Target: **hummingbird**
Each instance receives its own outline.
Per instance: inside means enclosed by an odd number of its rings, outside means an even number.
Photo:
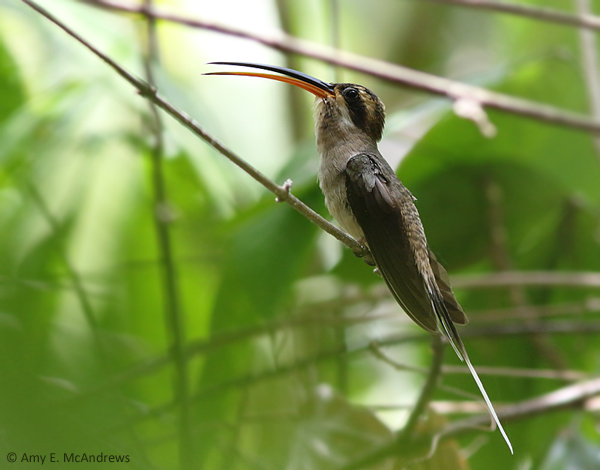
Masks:
[[[351,83],[327,83],[304,73],[284,67],[244,62],[212,62],[208,64],[246,67],[278,73],[279,75],[260,72],[211,72],[204,75],[229,75],[258,77],[279,81],[300,87],[316,96],[316,105],[314,115],[317,150],[320,155],[318,178],[327,209],[343,230],[368,247],[376,267],[396,301],[413,321],[429,333],[444,335],[460,359],[465,362],[482,395],[492,417],[512,453],[512,446],[478,375],[470,360],[455,324],[466,325],[468,319],[452,290],[448,274],[429,247],[413,195],[401,182],[395,172],[378,150],[377,143],[381,140],[385,123],[385,106],[376,94],[364,86]]]

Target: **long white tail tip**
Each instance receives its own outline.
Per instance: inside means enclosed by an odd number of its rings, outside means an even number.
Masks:
[[[478,375],[466,354],[464,354],[466,363],[481,393],[492,417],[498,427],[499,430],[509,448],[510,452],[514,455],[513,447],[502,425],[490,400]]]

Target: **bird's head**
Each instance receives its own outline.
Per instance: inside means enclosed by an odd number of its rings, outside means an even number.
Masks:
[[[211,64],[241,66],[276,72],[282,75],[277,75],[255,72],[213,72],[205,75],[227,75],[250,76],[270,79],[292,84],[312,93],[317,97],[317,106],[315,114],[315,125],[318,136],[328,133],[336,134],[363,135],[374,144],[381,139],[385,121],[385,108],[383,103],[374,93],[364,86],[350,83],[326,83],[307,74],[283,67],[243,62],[211,62]]]

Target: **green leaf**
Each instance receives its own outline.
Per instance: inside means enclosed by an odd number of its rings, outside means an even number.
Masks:
[[[2,99],[0,99],[0,126],[9,116],[23,105],[26,98],[18,68],[16,63],[12,58],[0,36],[0,88],[2,95]]]

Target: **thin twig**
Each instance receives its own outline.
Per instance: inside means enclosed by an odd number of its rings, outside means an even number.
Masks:
[[[276,196],[276,201],[285,202],[313,223],[346,245],[359,257],[364,257],[368,255],[368,249],[363,245],[319,215],[290,192],[291,183],[289,179],[283,186],[278,185],[207,133],[188,115],[178,110],[157,94],[157,90],[128,72],[111,58],[101,52],[55,17],[46,10],[30,0],[21,0],[25,3],[59,27],[87,48],[106,63],[128,82],[137,89],[140,95],[156,105],[197,136],[207,143],[253,178]]]
[[[382,352],[378,341],[371,341],[368,347],[370,352],[379,360],[391,366],[395,369],[399,371],[416,372],[414,373],[425,374],[429,371],[426,368],[422,367],[413,366],[405,364],[400,363],[392,359]]]
[[[193,464],[189,402],[189,382],[187,362],[184,349],[185,341],[185,321],[181,306],[176,265],[174,259],[170,228],[171,219],[163,166],[164,156],[164,126],[156,105],[148,101],[151,118],[150,130],[153,140],[151,151],[152,185],[154,202],[153,217],[159,255],[165,304],[164,309],[166,328],[169,333],[170,355],[175,366],[175,381],[174,385],[175,399],[179,406],[178,438],[179,448],[179,463],[182,470],[189,468]],[[155,83],[153,66],[158,63],[158,40],[156,32],[156,19],[147,16],[146,45],[143,62],[147,82],[152,87]],[[152,0],[144,0],[144,8],[152,9]]]
[[[469,338],[534,334],[541,331],[554,334],[600,334],[600,322],[570,322],[556,322],[540,324],[534,328],[526,325],[507,325],[488,327],[470,328],[461,333],[462,337]],[[190,360],[195,357],[237,342],[266,334],[277,329],[298,326],[309,325],[314,321],[323,323],[321,319],[308,319],[291,322],[285,321],[278,321],[267,324],[216,336],[208,340],[197,340],[186,347],[186,359]],[[76,398],[81,399],[99,393],[140,377],[152,374],[169,364],[169,358],[166,354],[158,357],[147,359],[130,367],[121,373],[112,377],[108,382],[100,385]],[[377,340],[378,346],[390,346],[426,340],[427,334],[403,334],[401,335],[392,335]],[[347,352],[358,352],[373,347],[369,345],[364,345]],[[319,360],[317,355],[314,360]]]
[[[363,352],[372,347],[368,344],[349,350],[342,348],[335,348],[315,354],[274,370],[268,370],[258,373],[253,373],[238,377],[225,382],[214,384],[199,391],[191,398],[195,402],[206,397],[224,393],[229,390],[244,387],[250,384],[255,385],[268,380],[301,370],[309,366],[322,361],[333,359],[341,354],[355,354]],[[84,399],[92,395],[106,390],[125,381],[154,372],[158,368],[168,364],[168,357],[161,357],[148,368],[141,364],[139,370],[129,369],[123,376],[113,378],[110,384],[104,384],[96,390],[90,391],[73,398],[77,400]],[[537,325],[544,328],[544,332],[574,334],[595,334],[600,333],[600,322],[585,322],[564,324],[557,321],[558,325]],[[488,338],[497,335],[532,334],[539,332],[539,327],[533,332],[531,327],[523,326],[488,329],[469,329],[462,333],[462,337],[473,337],[480,336]],[[426,340],[429,335],[420,333],[399,335],[383,338],[376,343],[380,346],[388,346]],[[174,409],[175,403],[171,402],[159,405],[144,413],[139,415],[123,426],[132,425],[140,421],[159,416]],[[233,341],[234,337],[229,337],[198,344],[199,348],[194,353],[205,353],[210,350],[223,347],[222,340]],[[231,335],[237,335],[237,331]]]
[[[158,19],[175,22],[191,27],[205,29],[254,41],[277,50],[288,53],[294,53],[353,70],[422,91],[446,97],[454,101],[459,100],[473,101],[481,106],[493,108],[549,123],[591,132],[600,132],[600,123],[590,117],[574,112],[492,91],[376,59],[344,51],[337,51],[328,46],[297,38],[281,33],[271,36],[249,32],[210,21],[189,18],[157,11],[147,12],[136,6],[131,6],[106,0],[79,0],[85,3],[118,11],[140,14],[150,14]]]
[[[600,17],[589,14],[585,14],[573,15],[556,9],[544,7],[544,8],[493,0],[426,0],[432,2],[460,6],[515,15],[541,21],[595,30],[600,30]]]
[[[480,375],[485,375],[542,379],[565,380],[573,381],[589,379],[590,374],[572,370],[558,371],[550,369],[538,369],[518,368],[502,367],[478,366],[477,371]],[[426,368],[408,365],[395,361],[383,353],[377,342],[371,342],[369,345],[369,351],[380,360],[392,366],[397,370],[425,374],[429,371]],[[447,365],[442,367],[442,375],[455,374],[462,374],[471,375],[467,366],[453,366]],[[445,386],[440,385],[440,390]],[[487,409],[484,405],[481,409]]]
[[[586,400],[600,394],[600,379],[596,379],[591,380],[567,386],[546,394],[515,404],[502,407],[498,413],[502,420],[508,422],[520,420],[538,415],[571,407],[584,408]],[[480,416],[463,420],[453,423],[444,431],[440,434],[445,438],[455,436],[470,431],[475,427],[489,425],[489,417],[485,415]]]
[[[472,327],[460,332],[462,336],[467,337],[506,336],[519,335],[552,334],[598,334],[600,331],[600,322],[596,321],[555,321],[551,322],[543,322],[532,324],[498,325],[483,327]]]
[[[358,470],[377,463],[394,456],[396,466],[400,469],[401,463],[413,461],[416,455],[425,455],[433,450],[441,442],[451,438],[479,431],[482,427],[490,425],[490,417],[487,413],[481,415],[450,423],[444,430],[433,437],[429,435],[420,436],[414,440],[409,453],[407,449],[400,449],[396,442],[390,443],[382,446],[360,460],[351,464],[340,467],[339,470]],[[600,393],[600,378],[565,387],[544,395],[512,405],[505,406],[498,409],[498,416],[504,422],[510,422],[525,419],[542,414],[567,408],[585,408],[586,400]]]
[[[563,272],[541,271],[505,271],[501,272],[493,273],[482,275],[458,275],[452,277],[452,287],[475,289],[475,288],[503,287],[521,285],[537,286],[542,287],[551,287],[560,286],[564,287],[593,288],[600,288],[600,272]]]
[[[595,335],[600,333],[600,322],[594,321],[584,321],[580,322],[568,321],[557,321],[553,322],[546,322],[533,325],[517,324],[519,325],[496,325],[488,327],[470,327],[461,331],[462,338],[485,338],[488,340],[495,336],[529,335],[541,333],[552,334],[566,334]],[[391,335],[377,341],[380,346],[388,346],[402,344],[413,341],[423,341],[426,336],[420,335],[411,335],[401,334],[399,335]]]
[[[528,316],[533,317],[544,318],[560,316],[580,316],[587,313],[598,312],[600,309],[600,299],[595,297],[591,297],[580,301],[546,305],[532,305],[528,307]],[[470,310],[470,316],[477,318],[478,324],[518,319],[522,319],[522,309],[518,308],[500,308],[498,309],[491,309],[479,311]]]
[[[589,379],[590,374],[578,371],[569,370],[537,369],[502,367],[494,367],[478,366],[477,371],[480,375],[489,375],[496,376],[529,378],[554,380],[573,381],[584,380]],[[470,374],[469,368],[462,366],[444,366],[442,369],[443,374]],[[482,410],[487,409],[483,405]]]
[[[187,361],[215,350],[221,349],[235,343],[262,336],[281,329],[310,326],[316,324],[323,326],[326,319],[316,316],[305,318],[278,320],[228,333],[222,333],[206,340],[196,340],[187,345],[185,349],[185,356]],[[165,367],[170,363],[168,354],[146,359],[129,367],[120,373],[113,376],[110,380],[73,398],[78,401],[111,389],[138,378],[150,375]],[[580,333],[595,334],[600,332],[600,323],[580,322],[557,322],[548,324],[540,325],[537,330],[543,329],[545,333],[564,334],[576,334]],[[531,327],[515,325],[516,326],[496,326],[488,328],[471,328],[463,332],[462,336],[475,338],[488,335],[495,336],[529,334],[533,333]],[[424,341],[428,336],[424,334],[402,334],[382,338],[375,343],[379,346],[390,346],[417,341]],[[377,357],[399,368],[402,367],[408,371],[426,373],[426,369],[410,366],[404,366],[383,358],[375,353]],[[361,318],[348,318],[343,321],[349,325],[371,321],[370,316]],[[482,374],[503,375],[503,368],[482,368]],[[366,349],[379,350],[370,343],[352,350],[357,353]],[[462,369],[458,370],[448,366],[448,373],[462,373]],[[328,325],[335,326],[340,325],[336,320]],[[317,355],[314,360],[319,360]]]

